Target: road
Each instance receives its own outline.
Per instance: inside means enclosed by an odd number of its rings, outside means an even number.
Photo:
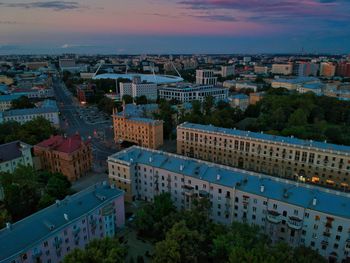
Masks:
[[[91,142],[93,151],[94,167],[105,167],[107,158],[110,155],[118,151],[118,149],[113,141],[113,132],[111,128],[113,122],[109,121],[96,124],[86,123],[83,118],[80,118],[78,112],[79,104],[73,96],[67,89],[64,83],[58,78],[54,78],[54,87],[56,98],[60,109],[61,117],[60,115],[61,128],[67,135],[67,136],[79,133],[84,139],[91,138]],[[96,134],[97,131],[101,133],[105,134],[104,138],[99,138]]]

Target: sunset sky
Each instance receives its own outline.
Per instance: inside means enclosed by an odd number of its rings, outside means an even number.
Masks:
[[[145,53],[223,53],[300,52],[302,48],[307,52],[350,53],[350,0],[344,0],[150,0],[80,0],[72,1],[0,0],[0,54],[23,53],[69,53],[73,52],[88,53],[130,54]]]

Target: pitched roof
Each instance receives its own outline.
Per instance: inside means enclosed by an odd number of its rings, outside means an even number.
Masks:
[[[58,135],[54,136],[53,136],[48,139],[41,142],[36,145],[37,147],[48,148],[52,150],[59,151],[57,152],[71,153],[79,149],[84,142],[80,136],[81,135],[74,135],[70,137],[65,138],[65,137]]]
[[[21,142],[19,141],[15,141],[11,142],[0,145],[0,163],[12,160],[18,158],[22,156],[21,146]]]

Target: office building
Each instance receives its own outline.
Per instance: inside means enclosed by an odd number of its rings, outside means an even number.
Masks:
[[[124,226],[125,222],[124,199],[123,192],[105,183],[103,183],[88,188],[64,199],[13,224],[7,222],[7,226],[0,231],[0,263],[32,263],[43,262],[47,263],[62,262],[65,256],[77,248],[83,249],[91,240],[107,237],[114,237]]]
[[[132,82],[120,83],[120,95],[121,99],[124,95],[128,95],[134,98],[138,97],[143,96],[150,100],[156,100],[157,98],[158,93],[157,88],[157,84],[155,83],[141,82],[141,78],[138,76],[133,77],[133,78]]]
[[[225,100],[228,96],[228,89],[216,86],[210,85],[183,84],[181,84],[174,86],[166,86],[159,88],[159,98],[169,100],[176,100],[183,103],[187,102],[191,102],[195,100],[200,101],[204,101],[206,97],[211,96],[217,101],[221,100]]]
[[[271,72],[272,74],[281,75],[291,75],[293,72],[293,64],[289,63],[290,64],[274,64],[273,63]]]
[[[307,246],[317,251],[323,256],[327,258],[331,257],[339,262],[349,257],[350,243],[348,230],[350,226],[350,195],[313,186],[298,183],[288,180],[263,175],[173,154],[136,147],[132,147],[108,157],[109,181],[125,191],[126,200],[140,200],[153,201],[156,196],[162,193],[169,193],[177,209],[191,209],[195,199],[208,198],[211,204],[210,217],[216,222],[229,225],[233,222],[240,222],[258,226],[274,243],[283,241],[292,246]]]
[[[31,151],[32,147],[32,146],[27,144],[20,141],[15,141],[7,143],[0,145],[0,172],[2,172],[13,173],[16,168],[20,165],[29,166],[33,166],[33,160]]]
[[[68,180],[73,182],[87,174],[87,172],[91,170],[92,164],[92,151],[90,141],[84,141],[78,134],[70,137],[65,137],[57,135],[45,140],[34,146],[34,155],[39,157],[42,169],[52,172],[59,172],[68,178]]]
[[[292,137],[285,137],[239,130],[233,129],[220,128],[209,125],[203,125],[188,123],[183,123],[177,127],[177,153],[187,156],[215,162],[275,176],[310,183],[317,184],[326,187],[349,191],[350,180],[349,176],[350,170],[350,146],[345,146],[309,140],[303,140]]]
[[[214,76],[214,74],[213,70],[196,70],[196,84],[201,85],[216,85],[217,83],[217,77]]]
[[[336,65],[330,62],[322,62],[320,66],[320,76],[328,78],[334,77],[335,75],[336,69]]]
[[[8,110],[0,113],[0,123],[12,121],[18,122],[21,124],[23,124],[30,121],[40,117],[44,118],[50,122],[54,127],[59,127],[59,110],[57,105],[55,101],[51,100],[46,100],[38,107],[34,108],[18,109]]]
[[[127,142],[136,144],[145,147],[149,148],[156,149],[163,145],[163,121],[157,120],[152,119],[152,113],[158,111],[158,106],[155,104],[149,104],[147,105],[141,105],[137,106],[127,105],[124,107],[123,111],[119,113],[114,111],[113,114],[114,138],[116,143],[120,143]]]

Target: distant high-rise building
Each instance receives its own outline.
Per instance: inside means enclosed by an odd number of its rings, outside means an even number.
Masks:
[[[256,66],[258,65],[254,66],[254,72],[257,74],[267,74],[268,72],[268,67],[264,66]]]
[[[221,66],[221,76],[225,78],[226,77],[231,76],[235,74],[235,66],[233,65],[224,65],[226,66]]]
[[[296,65],[296,71],[297,69],[296,75],[301,76],[299,77],[310,76],[317,76],[319,68],[319,65],[315,63],[309,62],[300,62],[294,65]]]
[[[214,72],[211,70],[196,70],[196,84],[205,85],[216,85],[217,83],[217,77],[214,76]]]
[[[62,70],[62,68],[67,68],[76,67],[76,64],[75,59],[71,58],[60,58],[59,61],[59,66]]]
[[[333,63],[329,62],[323,62],[322,64],[321,62],[320,69],[320,76],[327,77],[329,78],[334,76],[335,75],[336,67]]]
[[[158,93],[157,89],[157,85],[156,83],[152,83],[142,82],[140,76],[135,76],[132,81],[130,84],[130,82],[124,83],[121,82],[119,86],[120,88],[120,95],[121,99],[124,95],[129,95],[133,97],[134,98],[142,96],[146,96],[147,99],[152,100],[156,100],[157,98]]]
[[[336,74],[337,76],[346,77],[350,77],[350,62],[342,62],[337,65]]]

